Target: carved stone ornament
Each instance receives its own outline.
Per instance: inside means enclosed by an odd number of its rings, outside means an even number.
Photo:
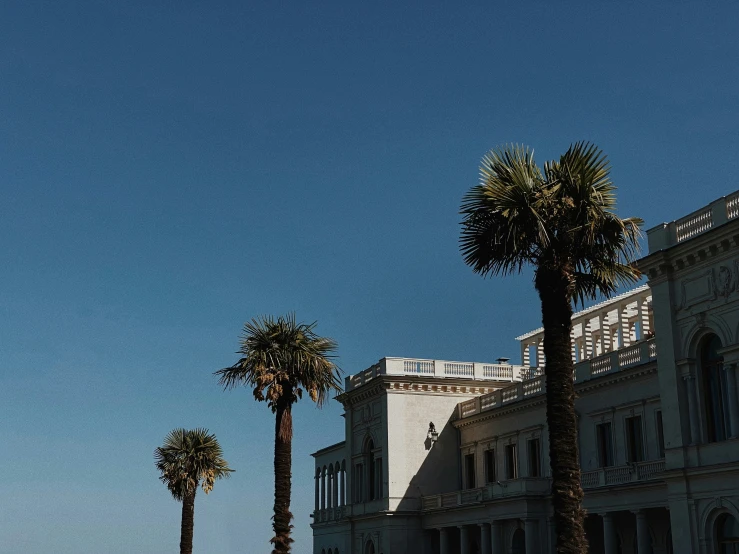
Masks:
[[[720,266],[717,272],[715,269],[713,279],[716,296],[728,297],[730,293],[734,291],[735,285],[731,269],[726,266]]]

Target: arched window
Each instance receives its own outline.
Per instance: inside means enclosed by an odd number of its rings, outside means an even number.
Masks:
[[[735,518],[729,514],[724,514],[716,521],[716,533],[717,537],[718,554],[739,554],[739,524]]]
[[[728,387],[726,381],[726,375],[723,369],[723,357],[717,352],[722,346],[720,339],[715,335],[710,335],[703,340],[700,350],[700,364],[703,395],[704,412],[706,421],[707,438],[709,442],[714,442],[726,440],[729,428],[728,409]]]
[[[364,554],[375,554],[375,550],[373,542],[371,540],[366,543],[364,551]]]

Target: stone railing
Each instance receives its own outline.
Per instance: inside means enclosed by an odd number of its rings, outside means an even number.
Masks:
[[[341,520],[347,517],[348,513],[348,506],[341,506],[333,508],[327,508],[313,511],[313,519],[314,523],[321,523]]]
[[[665,463],[664,459],[660,459],[619,466],[607,467],[592,471],[582,473],[581,480],[583,489],[589,489],[622,484],[658,479],[660,474],[665,470]]]
[[[575,364],[575,383],[581,383],[600,376],[622,370],[651,361],[656,359],[656,341],[652,338]],[[521,376],[536,375],[534,377],[458,404],[458,418],[464,418],[514,402],[542,394],[546,391],[545,377],[540,369],[534,368],[528,368],[521,372]]]
[[[650,253],[669,247],[689,239],[739,216],[739,191],[723,197],[700,209],[684,217],[669,223],[663,223],[647,231],[649,249]]]
[[[495,391],[463,402],[458,405],[459,417],[464,418],[484,411],[502,406],[523,399],[545,393],[545,376],[540,371],[538,376]]]
[[[486,485],[483,487],[436,495],[422,497],[421,506],[423,511],[451,508],[476,504],[500,498],[531,495],[532,496],[544,496],[550,493],[550,480],[546,478],[521,478]]]
[[[381,360],[376,364],[365,370],[354,375],[346,377],[345,390],[351,390],[366,383],[379,375],[395,375],[458,378],[476,380],[516,382],[526,378],[531,372],[531,368],[505,363],[461,362],[453,361],[407,358],[392,358],[388,357]]]
[[[639,342],[582,362],[575,364],[575,380],[577,384],[605,374],[618,371],[656,359],[656,343],[654,338],[648,340]]]

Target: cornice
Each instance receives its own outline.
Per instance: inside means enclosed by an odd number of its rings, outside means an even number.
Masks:
[[[376,396],[380,396],[383,392],[387,394],[411,393],[452,396],[457,395],[480,395],[489,393],[511,385],[511,382],[491,381],[481,381],[465,379],[443,378],[421,378],[414,376],[379,375],[357,388],[336,397],[345,407],[355,405]]]
[[[651,253],[637,261],[637,267],[648,276],[650,285],[655,285],[686,269],[699,269],[703,266],[708,266],[723,255],[739,247],[739,226],[736,219],[725,224],[705,232],[697,236],[667,248]]]

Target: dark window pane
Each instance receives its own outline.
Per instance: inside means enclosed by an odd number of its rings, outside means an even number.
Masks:
[[[626,419],[627,441],[627,451],[628,461],[634,463],[643,461],[644,457],[643,452],[643,446],[642,429],[641,416],[636,416]]]
[[[540,458],[540,443],[539,439],[535,439],[528,441],[528,452],[529,474],[530,477],[540,477],[540,470],[541,463]]]
[[[510,445],[506,445],[505,450],[506,474],[506,479],[513,479],[517,478],[517,462],[516,447],[515,443]]]
[[[612,429],[610,421],[605,423],[598,424],[596,428],[597,433],[598,459],[599,467],[609,467],[614,465],[613,456]]]
[[[465,476],[466,480],[465,482],[466,488],[475,488],[475,462],[473,453],[465,456]]]
[[[495,460],[495,451],[491,449],[485,451],[485,474],[487,483],[492,483],[496,481]]]

